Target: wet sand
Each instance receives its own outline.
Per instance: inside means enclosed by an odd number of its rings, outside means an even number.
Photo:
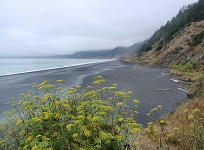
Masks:
[[[155,119],[162,115],[172,111],[176,108],[177,105],[186,99],[186,94],[178,89],[179,85],[171,80],[166,76],[159,78],[155,78],[161,75],[161,72],[165,72],[165,69],[152,69],[138,66],[134,66],[126,65],[117,60],[113,61],[87,65],[57,69],[29,73],[6,76],[0,76],[0,113],[12,108],[6,104],[11,98],[11,97],[15,97],[17,100],[19,93],[27,93],[31,88],[33,83],[39,83],[45,80],[47,80],[53,83],[58,79],[64,80],[62,86],[67,87],[72,87],[78,85],[86,86],[91,85],[93,80],[94,80],[94,76],[99,75],[103,76],[106,81],[106,84],[110,85],[114,83],[118,84],[118,90],[129,91],[133,91],[132,98],[141,101],[138,108],[139,114],[136,118],[137,122],[145,125],[147,122],[153,120],[145,115],[154,107],[161,105],[163,106],[162,110],[157,112],[153,119]],[[156,89],[164,89],[169,87],[169,90],[159,91]],[[0,120],[2,120],[1,116]]]

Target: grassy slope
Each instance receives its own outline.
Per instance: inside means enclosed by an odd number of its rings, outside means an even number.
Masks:
[[[153,48],[149,51],[144,53],[140,56],[138,58],[137,54],[136,54],[131,57],[127,59],[131,59],[134,62],[142,62],[149,65],[155,65],[163,67],[168,67],[169,65],[181,63],[181,64],[186,62],[189,58],[194,58],[198,59],[204,55],[203,51],[204,47],[204,42],[203,38],[201,43],[195,46],[191,46],[190,44],[194,41],[195,36],[199,34],[204,31],[204,20],[201,20],[203,21],[191,23],[191,25],[184,28],[178,32],[173,36],[174,38],[166,45],[160,50],[156,50],[159,44],[163,39],[163,36],[160,40],[153,44]]]

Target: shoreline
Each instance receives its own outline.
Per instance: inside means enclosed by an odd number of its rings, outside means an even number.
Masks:
[[[118,86],[118,91],[131,91],[134,93],[131,95],[132,99],[138,99],[140,103],[137,110],[140,113],[136,119],[138,123],[145,125],[148,122],[153,120],[145,115],[153,108],[159,105],[163,105],[163,109],[157,113],[157,116],[153,116],[155,120],[163,114],[166,114],[174,110],[178,105],[180,103],[186,100],[186,95],[184,92],[177,90],[179,85],[171,81],[169,77],[164,77],[157,79],[157,76],[161,75],[161,72],[165,72],[165,69],[148,68],[140,66],[133,65],[129,65],[125,64],[119,60],[114,60],[112,61],[104,62],[71,67],[49,70],[22,74],[7,76],[0,77],[1,86],[0,87],[0,113],[11,108],[4,103],[8,102],[13,96],[17,99],[20,93],[27,93],[32,87],[32,83],[40,83],[46,79],[52,83],[59,79],[63,81],[61,86],[69,88],[78,85],[86,86],[88,85],[92,85],[92,81],[94,80],[94,76],[100,75],[106,80],[106,84],[108,85],[116,83]],[[171,88],[166,91],[156,91],[160,88]]]
[[[105,60],[101,59],[103,61],[92,62],[77,64],[75,64],[67,66],[58,67],[48,68],[36,70],[32,70],[21,72],[12,73],[6,74],[0,74],[0,77],[8,76],[12,75],[16,75],[29,73],[33,73],[37,72],[46,71],[58,69],[61,69],[75,67],[82,67],[86,65],[90,65],[99,63],[103,63],[111,61],[115,61],[118,59],[108,59],[110,60],[104,59]]]

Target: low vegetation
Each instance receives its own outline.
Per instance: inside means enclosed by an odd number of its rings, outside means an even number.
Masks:
[[[116,89],[117,85],[116,84],[106,87],[102,86],[103,82],[105,82],[101,76],[97,76],[95,81],[93,82],[93,86],[89,86],[85,88],[78,86],[74,88],[66,89],[60,87],[62,80],[57,80],[57,86],[53,85],[46,81],[39,84],[33,84],[33,90],[26,94],[21,94],[20,100],[9,103],[15,108],[11,111],[3,113],[8,116],[8,120],[1,124],[0,141],[0,149],[5,150],[13,149],[24,150],[68,150],[82,150],[87,149],[91,150],[98,149],[134,149],[138,145],[137,136],[142,126],[133,119],[138,112],[136,110],[139,100],[131,100],[131,91],[127,92],[117,91]]]
[[[196,63],[197,65],[198,60],[192,58],[190,59],[186,62],[186,63],[182,65],[183,64],[173,65],[172,65],[168,68],[173,69],[174,69],[178,71],[185,72],[195,72],[196,68]]]
[[[176,111],[169,115],[161,118],[153,123],[148,123],[147,127],[144,131],[143,136],[140,136],[140,140],[146,142],[142,142],[140,146],[141,149],[174,149],[190,150],[193,149],[203,149],[204,147],[204,100],[200,98],[196,98],[196,99],[188,101],[188,102],[183,104],[176,109]]]
[[[95,149],[143,149],[204,149],[204,101],[203,97],[198,97],[183,104],[177,108],[174,112],[155,121],[148,123],[146,128],[144,128],[134,120],[134,116],[138,114],[137,109],[139,101],[135,99],[131,100],[131,91],[127,92],[117,91],[117,84],[104,87],[103,84],[105,81],[101,76],[97,76],[92,86],[88,86],[84,88],[80,86],[73,88],[66,89],[61,87],[62,80],[57,80],[57,85],[53,85],[46,81],[33,85],[33,90],[26,94],[20,94],[20,100],[9,102],[15,109],[4,113],[9,118],[1,124],[0,145],[0,149],[47,150],[68,149],[72,150]],[[161,104],[147,113],[147,117],[163,108]]]
[[[149,141],[140,145],[141,149],[149,149],[150,146],[152,150],[153,149],[180,149],[184,150],[199,149],[204,149],[204,91],[204,76],[203,71],[196,70],[197,59],[190,59],[189,61],[182,65],[181,64],[177,65],[173,65],[169,67],[169,72],[179,74],[181,80],[184,80],[191,83],[190,85],[188,94],[193,92],[193,97],[179,106],[175,111],[168,115],[162,117],[158,120],[152,123],[148,123],[148,125],[144,132],[145,136],[140,136],[140,141],[148,141],[144,138],[149,138]]]

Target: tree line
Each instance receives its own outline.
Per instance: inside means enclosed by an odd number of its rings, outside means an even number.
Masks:
[[[165,45],[173,39],[174,34],[178,32],[181,29],[187,26],[190,26],[192,22],[196,22],[200,21],[204,19],[204,0],[200,0],[196,3],[193,3],[188,5],[184,5],[179,11],[178,14],[169,21],[163,26],[162,26],[152,35],[150,39],[147,40],[147,41],[138,52],[138,56],[142,55],[144,51],[145,52],[146,52],[152,49],[152,45],[157,41],[159,41],[163,36],[163,40],[160,41],[159,45],[156,50],[158,51],[162,49]]]

